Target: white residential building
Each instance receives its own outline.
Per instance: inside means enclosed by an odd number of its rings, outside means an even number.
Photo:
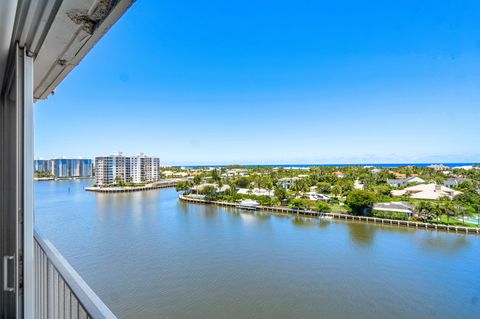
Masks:
[[[302,178],[296,177],[286,177],[278,180],[278,184],[282,186],[284,189],[289,190],[290,190],[295,183],[297,181],[301,179]]]
[[[250,190],[251,189],[243,188],[239,188],[237,191],[238,194],[249,194],[259,196],[267,196],[272,197],[274,196],[274,192],[271,190],[260,188],[254,188]]]
[[[413,176],[415,177],[411,177],[404,179],[391,179],[387,180],[387,184],[395,187],[399,187],[412,183],[410,184],[417,183],[415,184],[425,183],[425,180],[417,176]]]
[[[457,186],[461,183],[468,180],[467,178],[461,177],[456,177],[454,178],[450,178],[445,181],[444,184],[445,187],[452,188],[455,186]]]
[[[403,213],[407,215],[408,217],[412,217],[413,213],[413,208],[409,205],[407,203],[399,202],[388,202],[384,203],[375,203],[373,206],[373,210],[380,211],[392,212],[399,213]]]
[[[154,182],[159,180],[160,168],[160,162],[159,158],[146,156],[142,153],[134,157],[123,156],[122,153],[116,153],[112,155],[97,157],[95,159],[95,176],[97,185],[113,185],[119,182],[130,182],[137,183]]]

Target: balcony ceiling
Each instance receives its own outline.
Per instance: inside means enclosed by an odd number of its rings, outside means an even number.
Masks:
[[[34,58],[34,99],[44,99],[54,91],[56,87],[81,60],[108,30],[123,14],[135,0],[0,0],[0,82],[3,93],[11,84],[13,79],[12,75],[15,43],[18,42],[21,47],[25,47]]]

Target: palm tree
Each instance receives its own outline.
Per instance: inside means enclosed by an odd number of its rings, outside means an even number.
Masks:
[[[336,185],[332,187],[331,192],[335,197],[336,198],[342,193],[342,189],[340,185]]]
[[[422,201],[418,203],[417,203],[416,207],[415,207],[418,213],[423,217],[424,221],[425,221],[432,218],[433,208],[431,203],[426,201]]]
[[[457,210],[458,214],[461,214],[462,218],[462,223],[465,224],[465,216],[467,212],[465,208],[466,207],[458,206],[457,205]]]
[[[457,206],[450,200],[443,204],[445,212],[447,216],[447,224],[449,224],[450,217],[453,216],[453,217],[457,216],[458,212]]]
[[[436,215],[438,224],[440,222],[441,216],[445,214],[445,208],[443,204],[439,203],[436,203],[432,205],[432,212]]]
[[[449,221],[450,217],[457,217],[461,212],[462,214],[462,207],[461,207],[455,203],[452,199],[446,196],[444,196],[439,199],[443,201],[444,212],[447,216],[447,222],[449,225]]]

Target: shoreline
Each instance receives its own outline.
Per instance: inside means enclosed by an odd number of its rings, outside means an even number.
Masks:
[[[94,186],[86,187],[85,191],[105,193],[123,193],[128,192],[145,191],[159,189],[164,188],[175,187],[179,181],[175,180],[176,181],[159,182],[152,184],[148,184],[143,186],[123,187],[98,187]]]
[[[275,164],[216,164],[207,165],[209,164],[201,165],[172,165],[172,167],[202,168],[209,167],[215,167],[219,168],[222,167],[235,166],[252,168],[261,167],[293,167],[298,168],[321,167],[363,167],[368,166],[386,168],[396,168],[400,167],[413,166],[426,167],[430,165],[441,164],[451,168],[465,166],[472,166],[479,165],[480,162],[431,162],[410,163],[407,162],[403,163],[336,163],[324,163],[326,164],[318,163],[307,163],[287,164],[283,163]]]
[[[76,176],[78,177],[34,177],[34,181],[59,181],[78,180],[86,180],[94,178],[90,176],[86,177],[80,177]]]
[[[374,217],[349,215],[348,214],[326,213],[308,210],[297,210],[287,207],[258,206],[257,210],[261,210],[269,212],[291,215],[301,215],[313,217],[331,217],[334,219],[348,221],[346,220],[357,221],[382,225],[403,226],[403,227],[435,231],[442,231],[458,233],[461,232],[467,234],[473,234],[480,235],[480,228],[476,227],[453,226],[449,225],[427,223],[401,220],[386,219]],[[179,195],[179,199],[188,202],[207,205],[214,205],[237,208],[240,204],[236,203],[213,201],[209,201],[202,199],[197,199]]]

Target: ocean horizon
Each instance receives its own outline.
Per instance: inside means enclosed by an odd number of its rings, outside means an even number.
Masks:
[[[196,165],[173,165],[172,167],[198,168],[213,167],[226,167],[231,166],[254,167],[293,167],[300,168],[320,166],[341,167],[355,166],[356,167],[360,166],[385,167],[395,168],[396,167],[413,166],[426,167],[430,165],[443,165],[447,167],[467,166],[480,165],[479,163],[441,163],[438,162],[434,163],[358,163],[328,164],[263,164],[234,164]]]

